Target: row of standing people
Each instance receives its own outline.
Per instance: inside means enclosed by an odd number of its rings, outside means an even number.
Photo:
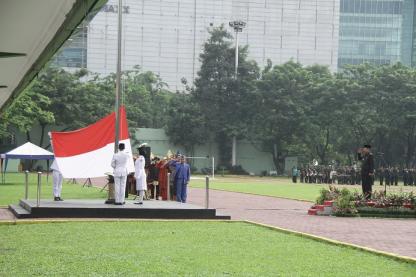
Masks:
[[[352,185],[361,183],[361,178],[360,171],[355,168],[357,167],[340,167],[336,169],[332,167],[328,166],[309,166],[309,167],[297,169],[296,168],[292,169],[292,176],[293,182],[297,182],[297,177],[299,177],[301,183],[315,183],[322,184],[320,183],[329,184],[335,184],[333,183],[342,184],[352,184]]]
[[[355,166],[346,166],[335,169],[329,166],[310,166],[310,167],[292,170],[293,183],[297,181],[297,176],[300,176],[300,183],[322,183],[331,184],[335,183],[339,184],[356,185],[361,185],[361,174],[360,169]],[[400,180],[402,180],[405,186],[416,186],[416,168],[408,168],[400,169],[397,167],[381,167],[376,170],[375,179],[379,181],[379,185],[393,185],[397,186]]]
[[[397,167],[381,167],[376,170],[376,177],[379,181],[379,185],[383,185],[385,181],[386,186],[387,185],[395,185],[397,186],[400,179],[402,180],[405,186],[416,186],[416,169],[414,168],[406,168],[400,169]]]
[[[135,168],[136,188],[137,194],[139,198],[137,204],[143,204],[143,200],[145,191],[150,190],[150,197],[158,199],[160,197],[164,200],[175,200],[179,202],[185,203],[187,199],[187,188],[190,178],[190,168],[184,156],[173,156],[168,158],[160,159],[156,157],[147,166],[145,158],[143,155],[139,155],[135,160]],[[168,182],[168,174],[170,174],[169,183]]]

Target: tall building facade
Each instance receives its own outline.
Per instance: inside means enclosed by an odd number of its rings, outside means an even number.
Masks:
[[[191,83],[196,78],[200,65],[199,56],[209,35],[209,29],[223,24],[233,34],[233,29],[227,26],[230,21],[239,20],[246,22],[246,28],[239,34],[240,46],[249,45],[249,58],[255,60],[262,68],[269,58],[275,64],[283,63],[292,59],[306,65],[319,64],[327,65],[333,71],[337,69],[338,56],[340,0],[158,0],[124,0],[122,9],[123,15],[122,50],[122,67],[127,70],[138,64],[143,70],[150,70],[159,75],[172,91],[184,89],[180,79],[185,78]],[[91,71],[103,74],[115,72],[116,66],[118,1],[110,0],[106,6],[92,19],[88,26],[87,37],[82,36],[86,51],[76,50],[80,53],[86,55],[86,67]],[[68,59],[60,57],[61,65],[75,57],[70,56],[75,50],[62,52]]]
[[[340,0],[340,35],[338,65],[341,69],[344,65],[351,64],[359,64],[365,62],[378,65],[400,62],[409,66],[414,66],[415,55],[414,51],[415,39],[415,5],[414,0]]]

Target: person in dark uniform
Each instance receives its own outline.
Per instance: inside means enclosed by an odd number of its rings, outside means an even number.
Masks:
[[[305,169],[302,167],[300,170],[300,182],[303,183],[304,183],[306,173],[305,175]]]
[[[364,147],[358,150],[358,159],[362,161],[361,169],[362,187],[363,195],[364,195],[366,199],[370,199],[371,197],[374,173],[374,159],[373,155],[370,151],[371,147],[371,145],[365,144]]]
[[[398,186],[399,173],[399,169],[396,167],[394,167],[393,170],[393,175],[394,185],[397,186]]]
[[[404,187],[405,186],[407,186],[408,182],[408,169],[406,168],[404,168],[402,172],[403,178]]]
[[[416,172],[414,168],[413,167],[410,171],[410,186],[412,186],[416,185]]]
[[[390,172],[388,167],[386,167],[384,171],[385,181],[386,185],[389,186],[390,186]]]
[[[383,186],[384,176],[384,168],[382,167],[380,167],[378,171],[379,182],[380,186]]]
[[[413,169],[409,168],[406,170],[406,176],[407,182],[406,182],[408,186],[409,186],[413,185],[410,183],[412,178],[412,172],[411,170]]]

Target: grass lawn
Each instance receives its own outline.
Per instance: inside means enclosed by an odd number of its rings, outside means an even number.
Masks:
[[[44,276],[402,276],[416,276],[416,265],[397,261],[392,259],[345,247],[337,246],[240,222],[159,222],[137,221],[135,222],[87,222],[5,225],[0,225],[0,276],[25,276],[29,275]]]
[[[300,199],[314,202],[319,194],[320,189],[324,187],[327,188],[328,184],[318,184],[292,183],[290,178],[275,178],[247,177],[231,176],[229,177],[215,177],[215,179],[210,181],[210,188],[215,189],[229,191],[248,193],[293,199]],[[400,185],[398,186],[392,186],[387,188],[387,192],[408,191],[414,191],[416,194],[416,187],[411,187]],[[205,187],[205,180],[199,179],[192,179],[189,186],[203,188]],[[335,185],[339,187],[345,187],[349,189],[361,191],[361,186],[355,185],[356,186],[348,185]],[[373,190],[384,190],[384,187],[377,185],[373,185]]]
[[[6,176],[6,183],[4,184],[0,183],[0,206],[6,206],[10,204],[17,204],[20,199],[24,198],[25,189],[24,180],[24,174],[19,173],[8,173]],[[107,191],[100,192],[100,189],[93,187],[82,187],[82,184],[71,184],[64,181],[62,191],[62,198],[85,199],[107,198]],[[41,199],[53,199],[52,178],[50,174],[48,184],[46,180],[46,176],[42,176]],[[37,174],[29,174],[29,199],[36,199],[37,187]]]

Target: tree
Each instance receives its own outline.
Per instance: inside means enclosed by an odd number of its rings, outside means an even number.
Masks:
[[[310,73],[299,64],[291,61],[281,65],[277,65],[270,69],[269,66],[263,73],[261,79],[257,83],[258,96],[257,107],[257,112],[251,126],[250,132],[252,140],[260,142],[262,150],[271,154],[274,163],[277,170],[281,171],[281,165],[285,156],[289,155],[289,149],[293,149],[293,145],[302,145],[302,134],[305,129],[305,114],[302,96],[304,91],[308,89],[310,85]]]
[[[335,139],[336,134],[339,134],[339,127],[342,121],[342,108],[343,104],[342,99],[341,90],[336,80],[326,66],[315,65],[304,68],[310,72],[310,84],[304,93],[303,100],[303,106],[307,116],[304,132],[304,140],[309,147],[311,154],[311,160],[318,156],[321,164],[328,164],[329,158],[334,149]]]
[[[48,97],[38,93],[34,92],[29,89],[23,92],[18,98],[5,112],[4,118],[6,123],[18,128],[21,132],[26,134],[27,141],[32,141],[30,134],[31,129],[38,123],[41,127],[43,131],[46,125],[54,123],[55,119],[53,113],[47,110],[51,103]],[[38,143],[42,146],[44,137],[43,132],[42,133]]]
[[[186,94],[177,94],[171,99],[168,112],[169,115],[167,123],[166,132],[169,137],[170,141],[177,145],[183,146],[188,154],[192,156],[194,153],[194,147],[207,141],[209,137],[210,137],[206,127],[206,120],[202,113],[199,106],[194,101],[192,95]]]
[[[210,31],[210,37],[204,45],[203,52],[200,56],[201,64],[201,68],[195,81],[195,87],[191,92],[196,102],[201,108],[202,113],[206,119],[207,127],[215,136],[216,141],[220,148],[220,163],[227,166],[230,162],[231,138],[235,136],[242,138],[247,136],[248,131],[247,122],[253,118],[255,111],[253,107],[255,93],[255,81],[259,76],[258,68],[255,62],[247,61],[247,47],[239,48],[239,57],[238,78],[235,80],[234,71],[234,63],[235,49],[232,48],[231,41],[232,36],[221,26]]]

